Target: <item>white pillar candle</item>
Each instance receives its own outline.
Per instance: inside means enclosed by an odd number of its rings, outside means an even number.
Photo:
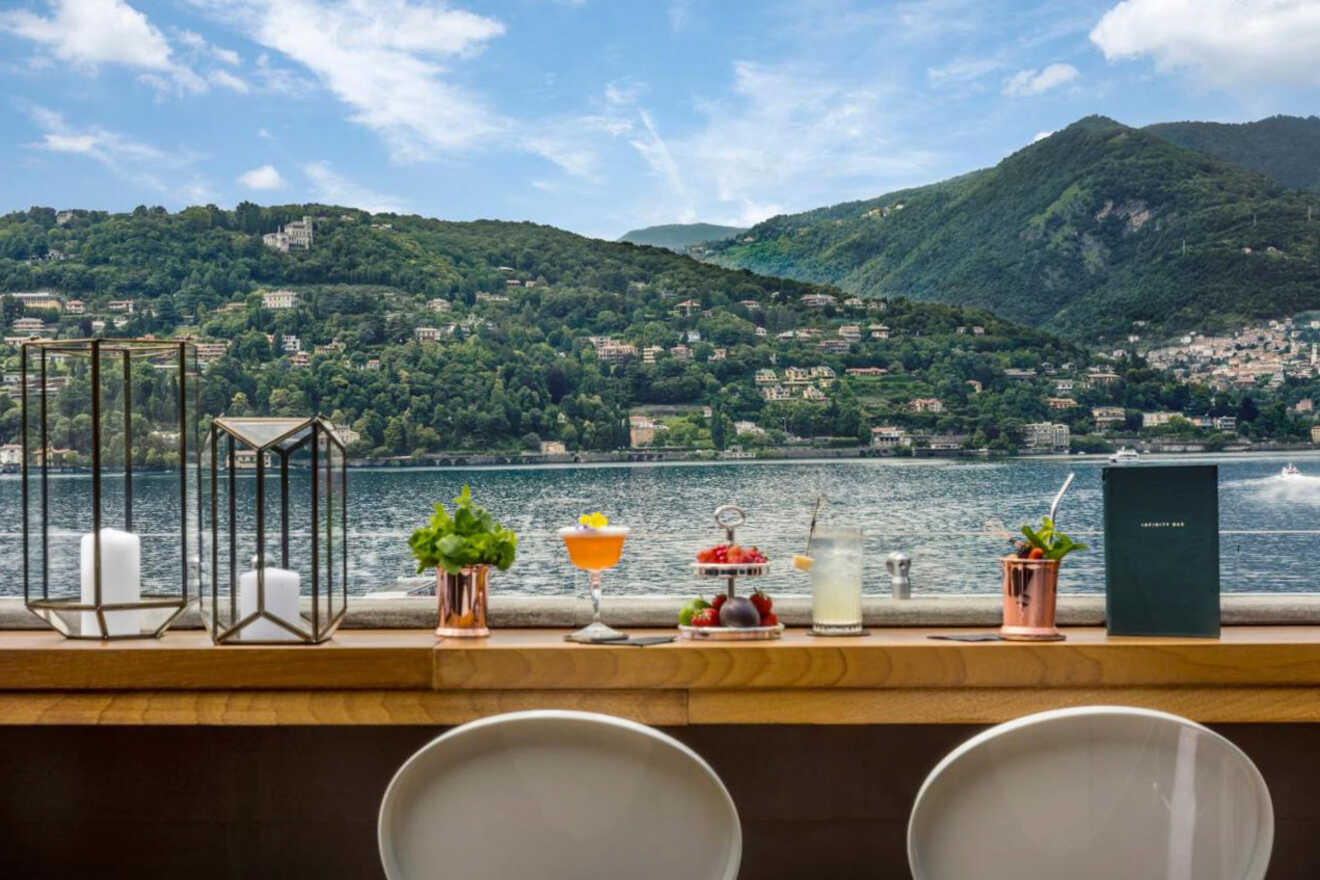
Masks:
[[[138,602],[141,597],[140,563],[141,559],[140,540],[136,534],[104,527],[100,533],[101,557],[101,605]],[[94,604],[96,599],[94,534],[89,533],[82,536],[80,545],[81,603]],[[138,635],[141,631],[141,611],[137,610],[104,611],[107,635]],[[86,635],[102,635],[96,612],[84,611],[81,615],[81,634]]]
[[[300,578],[298,572],[274,567],[266,567],[264,571],[265,609],[267,613],[284,621],[298,630],[307,630],[299,612]],[[297,640],[292,633],[268,619],[260,618],[247,625],[239,634],[240,640],[253,641],[274,641]],[[257,591],[258,587],[256,570],[241,572],[239,579],[239,621],[258,611]]]

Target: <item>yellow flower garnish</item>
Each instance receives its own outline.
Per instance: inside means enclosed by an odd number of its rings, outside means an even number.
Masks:
[[[598,529],[607,526],[609,521],[601,512],[594,512],[590,514],[584,514],[579,517],[579,524],[587,528]]]

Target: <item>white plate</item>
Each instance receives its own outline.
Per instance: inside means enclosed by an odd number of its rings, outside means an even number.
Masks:
[[[953,751],[932,771],[916,798],[908,830],[909,861],[915,880],[1020,880],[1024,878],[1067,878],[1071,880],[1262,880],[1272,848],[1273,814],[1269,793],[1259,771],[1245,754],[1223,736],[1184,718],[1151,710],[1105,705],[1041,712],[985,731]]]
[[[682,638],[693,640],[722,640],[729,641],[752,640],[766,640],[779,638],[784,630],[784,624],[780,623],[773,626],[741,627],[696,627],[679,624],[679,628]]]
[[[762,576],[769,573],[770,566],[768,562],[735,564],[727,563],[709,563],[693,562],[692,566],[695,573],[700,577],[713,577],[726,578],[731,576],[750,577]]]
[[[659,731],[621,718],[582,712],[543,710],[489,717],[449,731],[414,754],[391,780],[381,806],[377,836],[388,880],[444,878],[459,880],[575,880],[592,877],[734,880],[738,872],[742,842],[737,811],[726,789],[710,767],[691,749]]]

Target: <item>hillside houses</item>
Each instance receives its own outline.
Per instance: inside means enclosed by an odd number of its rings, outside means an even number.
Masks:
[[[1126,411],[1121,407],[1100,406],[1092,408],[1092,417],[1096,423],[1097,427],[1103,430],[1116,424],[1121,425],[1126,421]]]

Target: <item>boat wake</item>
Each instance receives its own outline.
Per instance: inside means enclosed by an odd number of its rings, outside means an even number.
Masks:
[[[1320,476],[1301,474],[1288,475],[1290,476],[1276,475],[1264,478],[1244,480],[1239,483],[1246,488],[1253,499],[1267,504],[1286,505],[1304,505],[1320,507]]]

